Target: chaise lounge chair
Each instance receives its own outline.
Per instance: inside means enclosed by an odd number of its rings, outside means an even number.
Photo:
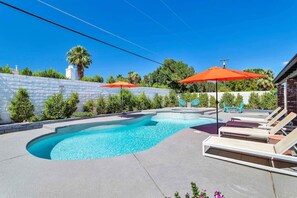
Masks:
[[[270,114],[265,118],[248,117],[233,117],[232,116],[231,121],[238,120],[246,121],[251,122],[268,122],[274,115],[278,113],[278,110],[279,112],[281,108],[279,107],[276,109]]]
[[[223,160],[236,163],[254,167],[261,169],[290,175],[297,176],[297,169],[293,169],[297,167],[297,157],[289,155],[283,155],[286,151],[294,146],[297,142],[297,129],[295,129],[276,144],[271,144],[234,139],[220,137],[210,136],[205,140],[203,142],[202,154],[205,156]],[[265,159],[269,160],[270,164],[262,164]],[[288,169],[280,169],[282,168],[290,168]],[[286,163],[284,165],[279,163]],[[259,160],[255,160],[256,157]],[[261,164],[260,159],[262,162]]]
[[[283,128],[284,127],[296,117],[296,114],[292,112],[288,115],[282,120],[280,122],[270,129],[251,128],[233,127],[220,127],[219,130],[219,137],[223,134],[233,135],[238,136],[243,136],[249,138],[261,139],[265,139],[272,135],[274,135],[278,132],[282,130]]]
[[[288,110],[284,109],[274,117],[268,122],[267,123],[263,122],[251,122],[239,120],[229,121],[226,124],[226,126],[240,127],[255,128],[253,127],[266,128],[270,128],[275,125],[276,125],[279,119],[284,116],[287,112],[287,111]]]
[[[187,105],[187,104],[184,100],[180,99],[178,99],[179,105],[182,107],[186,107]]]

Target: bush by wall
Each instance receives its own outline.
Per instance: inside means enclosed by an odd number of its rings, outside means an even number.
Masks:
[[[209,106],[213,108],[216,107],[216,100],[214,96],[210,96],[209,102]]]
[[[96,102],[96,110],[97,114],[105,114],[106,112],[106,103],[104,98],[101,94],[100,96]]]
[[[31,103],[28,92],[25,89],[21,88],[20,88],[17,93],[15,97],[11,100],[8,110],[10,112],[10,116],[13,121],[18,122],[29,121],[32,116],[33,118],[34,114],[34,105]]]
[[[167,107],[177,107],[178,105],[178,100],[177,93],[173,90],[172,89],[169,93],[169,106]]]
[[[72,93],[70,97],[66,100],[65,105],[66,105],[65,112],[65,117],[70,118],[75,111],[77,110],[77,106],[79,102],[79,100],[78,93]]]
[[[153,97],[152,105],[153,109],[158,109],[163,107],[163,97],[158,95],[159,94],[155,94],[154,99]]]
[[[265,110],[269,110],[276,109],[277,107],[277,96],[272,92],[268,92],[270,93],[265,93],[262,95],[261,96],[261,108]]]
[[[144,110],[152,108],[152,103],[149,97],[144,94],[146,93],[142,92],[141,94],[136,97],[136,108],[139,110]]]
[[[83,106],[84,113],[85,112],[95,112],[95,102],[92,100],[90,100],[86,102]]]
[[[197,93],[194,93],[186,92],[181,94],[181,99],[187,102],[190,102],[198,98]]]
[[[243,96],[242,95],[238,93],[237,95],[234,103],[236,107],[239,107],[240,103],[243,102]]]
[[[126,89],[122,89],[122,93],[123,105],[123,110],[126,111],[133,111],[133,108],[135,108],[136,98],[132,92]],[[120,95],[119,96],[120,98]]]
[[[209,101],[209,98],[207,93],[200,93],[199,96],[200,103],[199,106],[202,107],[208,107],[209,105],[208,106]]]
[[[248,99],[249,105],[248,103],[248,108],[253,109],[261,109],[261,101],[260,97],[258,93],[252,92],[249,97],[249,101]]]
[[[222,95],[219,105],[222,109],[223,105],[223,102],[225,102],[226,106],[230,106],[228,107],[234,106],[235,98],[236,97],[232,94],[228,92],[226,92]]]
[[[65,118],[66,103],[64,100],[62,93],[60,92],[59,94],[55,94],[51,97],[45,102],[45,107],[43,112],[42,113],[43,118],[47,120],[52,119],[61,119]]]
[[[107,113],[119,113],[121,111],[121,107],[120,100],[119,96],[115,95],[109,95],[107,99],[106,105],[106,109]]]

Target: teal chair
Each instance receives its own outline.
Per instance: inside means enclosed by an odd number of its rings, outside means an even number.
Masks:
[[[191,105],[195,107],[196,107],[200,104],[200,100],[198,99],[194,99],[196,100],[191,101]]]
[[[223,102],[223,104],[224,112],[229,113],[229,107],[227,107],[225,102]]]
[[[184,100],[180,99],[178,99],[179,105],[182,107],[186,107],[187,105],[187,104]]]
[[[244,103],[242,101],[237,109],[238,114],[239,113],[243,113],[243,111]]]

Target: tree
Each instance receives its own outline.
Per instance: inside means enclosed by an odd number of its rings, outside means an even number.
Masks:
[[[75,65],[77,66],[78,78],[80,80],[83,78],[84,74],[84,69],[89,67],[92,62],[91,58],[90,58],[91,56],[88,51],[84,47],[80,46],[78,46],[71,48],[67,53],[68,57],[67,58],[67,62],[68,60],[69,64]]]
[[[31,69],[27,67],[22,70],[20,70],[19,74],[21,75],[32,76],[33,72],[30,70]]]
[[[28,92],[25,90],[26,89],[20,88],[17,93],[15,97],[11,101],[8,110],[10,112],[10,116],[13,121],[18,122],[29,121],[32,116],[33,118],[34,114],[34,105],[31,103]]]
[[[262,78],[258,79],[258,85],[263,89],[261,90],[267,91],[274,88],[273,79],[274,79],[274,75],[272,70],[265,70],[262,72],[260,73],[263,74],[267,76],[266,78]]]
[[[104,80],[103,77],[99,76],[100,75],[96,75],[92,77],[89,77],[85,76],[80,80],[84,81],[93,82],[97,82],[101,83],[105,81]]]
[[[116,82],[113,76],[110,76],[106,81],[106,83],[110,83],[108,84]]]
[[[12,70],[10,69],[9,65],[6,65],[3,69],[0,65],[0,73],[13,74]]]
[[[106,112],[106,103],[104,98],[101,94],[96,103],[96,108],[97,114],[105,114]]]
[[[120,74],[118,74],[116,78],[116,81],[121,81],[128,82],[128,79],[124,77]]]
[[[141,78],[139,74],[135,72],[129,72],[128,75],[128,82],[134,84],[139,84],[141,80]]]
[[[64,75],[57,71],[51,68],[47,69],[49,70],[42,71],[38,71],[33,73],[33,76],[43,77],[52,78],[62,79],[66,79],[66,77]]]
[[[192,91],[197,91],[197,84],[183,84],[179,83],[179,81],[195,74],[195,71],[193,67],[190,67],[186,64],[181,61],[176,61],[172,59],[166,59],[162,65],[153,72],[153,73],[149,74],[152,85],[166,85],[170,88],[174,90],[179,92],[183,92],[187,90]]]

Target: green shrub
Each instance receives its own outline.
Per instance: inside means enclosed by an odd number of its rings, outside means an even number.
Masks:
[[[266,110],[270,110],[278,108],[277,107],[277,96],[272,92],[268,92],[261,95],[261,108]]]
[[[187,92],[186,93],[182,93],[181,95],[181,99],[187,102],[190,102],[198,98],[197,93],[193,93]]]
[[[243,96],[242,95],[238,93],[235,100],[235,106],[238,107],[239,107],[240,103],[243,102]]]
[[[66,105],[65,112],[65,117],[70,118],[75,111],[77,110],[77,106],[79,102],[79,98],[77,93],[72,93],[70,97],[66,100],[65,105]]]
[[[95,82],[100,82],[100,83],[104,82],[104,81],[103,77],[99,76],[100,75],[96,75],[92,77],[88,77],[86,76],[82,77],[81,81],[82,79],[82,81]]]
[[[55,69],[50,68],[50,69],[43,71],[38,71],[33,73],[33,76],[42,77],[53,78],[62,79],[66,79],[66,77],[62,74],[60,72],[53,70]]]
[[[73,113],[72,117],[91,117],[95,116],[94,112],[77,112]]]
[[[31,122],[37,122],[42,121],[42,117],[37,116],[33,116],[28,120]]]
[[[34,105],[31,103],[28,92],[25,89],[21,88],[20,88],[17,93],[15,97],[11,100],[8,110],[10,113],[10,117],[13,121],[18,122],[29,121],[32,116],[33,118],[34,114]]]
[[[95,102],[92,100],[90,100],[86,102],[83,106],[83,111],[86,112],[94,112],[95,110]]]
[[[135,108],[136,99],[133,93],[130,91],[126,89],[122,89],[122,93],[123,105],[123,111],[133,111],[134,106]],[[119,97],[120,99],[120,94]]]
[[[157,93],[156,93],[153,99],[152,103],[152,107],[155,109],[157,109],[162,108],[163,104],[162,106],[163,102],[163,97],[158,95]]]
[[[10,69],[9,65],[6,65],[3,69],[0,65],[0,73],[13,74],[12,70]]]
[[[199,106],[202,107],[208,107],[209,99],[208,94],[206,93],[201,93],[199,96],[200,103]]]
[[[261,102],[260,97],[258,93],[252,92],[249,97],[248,102],[249,102],[248,107],[251,109],[261,109]]]
[[[136,107],[138,110],[142,110],[151,109],[152,107],[152,103],[149,97],[144,94],[146,93],[142,92],[141,94],[136,97]]]
[[[176,92],[173,90],[171,90],[169,94],[169,107],[174,107],[178,106],[178,100]]]
[[[215,97],[211,95],[209,101],[209,106],[213,108],[216,107],[216,101]]]
[[[106,103],[104,98],[101,94],[100,96],[96,102],[96,108],[97,114],[105,114],[106,112]]]
[[[20,70],[19,74],[21,75],[32,76],[33,73],[32,72],[30,69],[30,68],[27,67],[22,70]]]
[[[106,109],[107,113],[117,113],[121,112],[121,108],[120,99],[117,95],[109,95],[107,99],[106,105]]]
[[[223,102],[225,102],[226,106],[230,107],[233,106],[234,106],[235,100],[235,96],[232,94],[228,92],[225,92],[222,96],[221,101],[220,99],[220,103],[219,105],[221,109],[223,106]]]
[[[65,113],[66,111],[66,103],[64,100],[62,93],[61,92],[58,94],[54,94],[53,96],[49,97],[45,103],[45,107],[43,112],[42,113],[43,118],[48,120],[51,119],[62,119],[66,117]]]
[[[170,100],[168,96],[165,96],[164,99],[164,107],[170,107]]]

